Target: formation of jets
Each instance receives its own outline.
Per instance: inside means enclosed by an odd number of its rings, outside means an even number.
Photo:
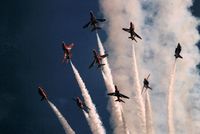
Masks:
[[[89,67],[89,68],[93,67],[95,63],[97,64],[97,68],[99,68],[105,65],[105,64],[102,63],[102,59],[108,56],[108,54],[101,55],[97,53],[95,49],[93,49],[93,56],[94,58],[92,62]]]
[[[82,27],[85,28],[90,26],[92,27],[91,31],[95,31],[96,30],[101,29],[101,27],[99,27],[99,22],[103,22],[106,20],[104,19],[97,19],[94,15],[92,11],[90,11],[90,21],[85,25]],[[94,48],[93,51],[93,60],[89,67],[90,68],[91,68],[96,64],[98,69],[105,65],[106,64],[102,63],[102,59],[108,56],[108,54],[101,55],[97,53],[97,52]],[[70,59],[71,61],[72,55],[71,50],[74,46],[74,44],[73,43],[69,44],[66,44],[63,40],[62,45],[62,46],[64,53],[64,57],[62,61],[68,63]],[[121,29],[129,33],[130,33],[130,37],[127,37],[137,42],[136,37],[140,39],[142,39],[135,31],[134,25],[131,21],[130,23],[130,27],[128,28],[123,28]],[[115,86],[115,92],[109,93],[106,95],[118,97],[117,98],[115,101],[126,103],[120,98],[122,98],[129,99],[129,97],[119,92],[119,91],[116,85]],[[77,97],[73,99],[76,103],[79,108],[88,112],[89,109],[82,100],[78,97]],[[150,73],[143,81],[143,87],[141,90],[141,95],[147,91],[147,89],[153,90],[152,89],[149,85],[148,77],[149,79],[150,75]],[[44,100],[48,100],[47,95],[45,91],[42,87],[38,86],[38,91],[41,97],[41,101]],[[183,58],[180,54],[181,50],[181,46],[179,42],[176,48],[174,56],[175,56],[175,59],[179,58]]]

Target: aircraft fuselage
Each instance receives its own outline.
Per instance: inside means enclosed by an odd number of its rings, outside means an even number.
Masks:
[[[83,104],[79,97],[77,97],[76,100],[77,106],[82,109],[84,108]]]
[[[41,97],[42,97],[41,100],[41,101],[45,99],[47,100],[47,96],[46,93],[43,88],[39,87],[38,86],[38,91]]]

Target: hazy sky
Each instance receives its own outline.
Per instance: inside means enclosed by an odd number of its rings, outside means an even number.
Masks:
[[[109,114],[107,110],[107,99],[105,86],[100,71],[95,69],[88,70],[88,66],[92,60],[92,49],[97,47],[97,43],[95,33],[91,33],[88,29],[82,29],[83,25],[88,22],[89,16],[89,10],[93,10],[96,15],[102,17],[99,7],[98,1],[90,0],[83,1],[77,0],[62,0],[58,1],[50,0],[33,0],[21,0],[19,1],[9,0],[0,4],[0,59],[1,63],[0,80],[0,87],[1,91],[0,96],[0,134],[7,134],[64,134],[64,131],[53,113],[46,102],[41,102],[36,86],[41,85],[46,88],[49,98],[59,109],[71,126],[77,133],[86,134],[91,133],[88,125],[81,110],[78,109],[72,98],[77,96],[81,96],[80,90],[72,72],[70,65],[62,64],[63,52],[61,46],[61,42],[64,40],[67,44],[72,42],[76,45],[73,50],[73,57],[72,61],[79,71],[88,88],[94,102],[101,117],[108,134],[112,132],[112,128],[109,124]],[[196,1],[191,11],[197,16],[200,16],[200,1]],[[105,31],[100,31],[99,33],[103,40],[106,40],[106,35]]]

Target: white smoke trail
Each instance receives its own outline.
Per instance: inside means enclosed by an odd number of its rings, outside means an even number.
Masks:
[[[123,1],[119,0],[115,0],[111,2],[107,0],[101,0],[100,3],[102,7],[104,15],[109,19],[107,31],[108,31],[108,38],[107,43],[110,49],[109,51],[110,56],[109,57],[113,74],[113,77],[116,82],[120,84],[119,86],[124,88],[123,93],[127,94],[132,99],[126,101],[126,105],[123,106],[124,114],[130,133],[145,133],[145,126],[146,124],[145,119],[144,102],[142,101],[142,97],[138,95],[141,89],[142,88],[135,88],[135,86],[140,87],[140,84],[136,84],[139,82],[139,76],[135,82],[133,87],[133,80],[135,77],[132,72],[133,70],[132,43],[128,38],[129,34],[121,30],[124,27],[129,27],[130,21],[134,22],[135,27],[135,31],[141,36],[140,27],[141,23],[142,25],[143,19],[141,16],[141,9],[140,4],[138,0],[129,0]],[[142,45],[138,40],[138,48]]]
[[[60,122],[62,126],[65,131],[66,134],[75,134],[75,133],[66,120],[56,107],[53,103],[48,100],[47,101],[48,103],[51,108],[57,117]]]
[[[174,109],[173,110],[174,106],[174,100],[173,102],[174,98],[174,87],[173,89],[175,76],[176,66],[176,59],[173,65],[172,72],[171,72],[169,85],[168,92],[168,98],[167,96],[168,102],[167,106],[168,114],[168,133],[170,134],[174,134],[175,132],[174,123],[174,119],[173,115],[174,117],[174,111],[173,113]]]
[[[147,133],[148,134],[154,134],[155,133],[154,130],[153,123],[152,112],[152,108],[150,99],[148,91],[145,93],[145,107],[146,121],[146,127],[147,131],[146,129]]]
[[[142,89],[140,85],[139,76],[139,74],[137,64],[136,56],[135,51],[135,47],[133,43],[132,45],[132,49],[133,61],[135,81],[136,85],[135,83],[136,87],[135,86],[136,90],[136,95],[135,100],[137,104],[138,110],[138,114],[141,121],[141,128],[144,134],[145,132],[146,134],[146,121],[145,108],[144,101],[141,94],[141,89]]]
[[[102,59],[102,61],[105,65],[103,67],[103,71],[106,76],[109,80],[111,84],[114,84],[113,81],[111,70],[109,66],[109,64],[107,58],[108,57],[106,57]],[[97,32],[96,31],[97,42],[100,54],[100,55],[104,55],[105,54],[105,50],[99,36]],[[113,87],[112,91],[114,89]]]
[[[91,123],[88,113],[84,110],[82,110],[86,119],[89,124],[89,126],[91,126],[90,123]]]
[[[146,19],[143,26],[143,39],[146,49],[143,54],[139,56],[144,58],[141,60],[140,65],[146,67],[155,75],[153,82],[155,91],[154,93],[153,100],[156,96],[157,101],[153,101],[154,107],[158,113],[164,113],[162,114],[156,114],[156,121],[157,133],[167,132],[167,127],[164,122],[167,120],[165,114],[167,114],[167,109],[157,102],[163,103],[167,102],[162,101],[167,95],[168,83],[169,69],[174,58],[174,50],[178,42],[182,42],[181,43],[183,49],[182,54],[184,58],[180,62],[177,67],[178,68],[176,74],[178,78],[174,86],[174,99],[171,103],[175,106],[168,111],[174,112],[174,122],[177,126],[171,125],[172,131],[174,126],[174,133],[186,134],[188,131],[187,129],[191,130],[195,124],[192,122],[188,121],[190,114],[187,107],[188,107],[186,102],[190,101],[188,97],[190,93],[189,94],[189,90],[194,89],[195,84],[199,77],[196,71],[195,65],[199,62],[199,57],[198,48],[194,45],[199,41],[199,36],[198,32],[196,28],[198,24],[197,19],[193,17],[188,9],[191,6],[192,2],[191,0],[180,0],[172,1],[174,0],[162,1],[158,0],[154,1],[143,1],[144,13],[143,13]],[[173,118],[173,117],[170,113],[169,118]],[[185,83],[184,87],[180,86]],[[161,106],[158,108],[156,107]]]
[[[152,93],[152,103],[154,111],[158,111],[154,114],[155,133],[167,134],[167,104],[166,100],[167,94],[169,70],[171,62],[173,61],[174,50],[178,42],[180,42],[183,49],[182,51],[183,59],[177,66],[177,70],[176,74],[177,78],[174,88],[174,111],[175,129],[177,134],[186,134],[191,131],[194,134],[198,134],[200,129],[200,115],[199,117],[200,106],[196,106],[200,99],[197,99],[200,95],[198,91],[198,87],[200,84],[199,80],[200,80],[196,66],[199,62],[199,54],[198,49],[195,45],[199,40],[199,34],[197,28],[199,24],[199,20],[192,15],[189,9],[192,5],[193,0],[143,0],[139,1],[129,0],[124,1],[120,0],[116,0],[111,2],[108,0],[102,0],[100,1],[105,17],[109,18],[108,27],[108,42],[110,49],[111,56],[109,58],[111,61],[111,66],[113,75],[116,82],[123,83],[123,87],[127,87],[127,89],[131,89],[132,84],[130,84],[131,77],[130,74],[131,67],[130,66],[131,61],[130,50],[130,46],[127,46],[128,42],[126,33],[122,32],[121,28],[130,21],[133,21],[135,25],[135,30],[143,39],[137,43],[138,47],[136,56],[141,58],[138,62],[139,74],[144,77],[145,72],[150,72],[153,74],[152,81],[152,85],[154,90]],[[130,120],[133,115],[133,111],[128,108],[124,107],[125,116],[129,117]],[[128,120],[128,125],[133,124],[135,125],[133,121]],[[134,93],[130,92],[131,93],[134,97]]]
[[[111,122],[113,126],[114,130],[114,134],[120,134],[124,132],[122,116],[120,109],[120,105],[117,101],[116,103],[113,97],[112,99],[110,96],[109,109],[111,112],[111,116],[112,122]],[[102,61],[105,65],[104,64],[102,74],[107,90],[108,93],[116,91],[115,90],[113,80],[110,67],[109,66],[108,62],[107,57],[102,60]],[[104,49],[101,41],[99,37],[98,33],[96,33],[98,45],[100,53],[100,55],[104,55],[105,54],[105,50]]]
[[[90,108],[89,112],[88,116],[89,114],[90,121],[89,119],[89,124],[91,128],[91,130],[93,133],[94,134],[104,134],[106,133],[100,118],[98,114],[95,106],[94,103],[93,103],[88,91],[81,77],[80,76],[78,71],[72,63],[71,61],[70,61],[74,74],[80,88],[82,95],[84,99],[85,104]]]
[[[198,24],[197,19],[193,17],[188,9],[191,6],[192,2],[191,0],[180,0],[172,1],[174,0],[162,1],[158,0],[154,1],[144,1],[143,4],[144,9],[144,13],[146,20],[143,27],[143,32],[145,36],[143,39],[146,49],[140,57],[143,57],[143,61],[141,61],[141,65],[146,67],[155,75],[154,82],[155,95],[153,98],[157,97],[157,99],[162,100],[167,96],[168,81],[169,69],[174,58],[173,56],[175,47],[180,41],[183,49],[182,54],[184,58],[179,63],[177,69],[177,78],[176,82],[174,86],[174,101],[172,102],[175,106],[173,111],[169,110],[174,112],[174,123],[177,125],[170,128],[175,127],[175,133],[187,133],[187,129],[193,128],[194,122],[188,123],[188,119],[190,114],[187,110],[187,105],[183,102],[188,102],[189,91],[193,88],[199,77],[196,71],[195,65],[199,62],[199,55],[197,47],[194,45],[199,41],[199,36],[198,32],[196,28]],[[167,132],[167,127],[164,122],[166,117],[160,114],[156,114],[156,119],[157,133]],[[153,104],[157,112],[160,113],[166,114],[167,109],[158,103],[162,101],[153,101]],[[185,83],[184,87],[180,88],[183,83]],[[156,108],[159,104],[160,108]]]
[[[127,125],[124,115],[122,107],[120,107],[121,109],[122,118],[124,126],[124,132],[125,130],[124,134],[130,134],[130,132]]]

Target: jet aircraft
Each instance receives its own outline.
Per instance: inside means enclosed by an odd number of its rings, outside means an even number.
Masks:
[[[118,89],[116,85],[115,86],[115,92],[111,93],[109,93],[106,95],[112,96],[116,96],[117,98],[118,99],[114,101],[117,101],[125,103],[121,98],[124,98],[129,99],[129,97],[124,95],[125,94],[121,94]]]
[[[64,53],[63,63],[66,61],[67,64],[68,62],[72,57],[71,49],[73,48],[74,44],[73,43],[69,44],[66,44],[63,40],[62,45]]]
[[[72,99],[76,102],[76,103],[78,107],[88,113],[88,110],[90,110],[90,108],[88,108],[84,102],[78,97]]]
[[[42,87],[39,86],[38,89],[38,91],[41,97],[42,97],[41,100],[42,101],[43,100],[47,100],[47,98],[48,100],[47,95],[45,91]]]
[[[84,28],[88,28],[86,27],[91,26],[92,27],[91,31],[94,31],[98,29],[101,29],[101,27],[99,27],[99,22],[103,22],[107,20],[103,19],[97,19],[93,13],[94,12],[90,11],[90,20],[87,24],[82,27]]]
[[[175,50],[175,55],[174,55],[176,59],[179,58],[183,58],[180,54],[182,48],[181,47],[180,43],[179,42]]]
[[[96,67],[99,68],[105,65],[105,64],[102,63],[102,59],[108,56],[108,54],[101,55],[97,53],[95,49],[93,49],[93,53],[94,57],[93,55],[94,58],[90,66],[89,67],[89,68],[93,67],[95,63],[99,66]]]
[[[152,88],[149,86],[149,81],[148,81],[148,78],[150,77],[150,74],[147,76],[147,78],[144,78],[144,81],[143,81],[143,88],[142,88],[142,92],[141,92],[142,95],[143,91],[146,92],[147,89],[149,89],[152,90]],[[145,91],[144,90],[145,90]]]
[[[134,38],[137,37],[140,39],[143,39],[134,31],[135,29],[134,30],[134,25],[131,21],[130,24],[130,28],[123,28],[121,29],[129,33],[130,33],[130,37],[127,38],[129,38],[136,41],[136,42],[138,41]]]

